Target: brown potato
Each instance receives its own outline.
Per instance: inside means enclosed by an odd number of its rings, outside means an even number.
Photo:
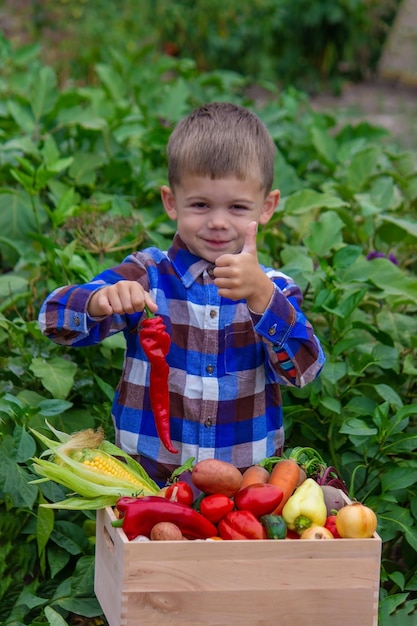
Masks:
[[[230,463],[216,459],[206,459],[196,463],[193,468],[191,478],[194,485],[203,492],[207,494],[213,494],[218,493],[231,497],[239,490],[243,480],[243,476],[239,469]]]
[[[152,529],[150,535],[150,539],[153,541],[175,541],[182,540],[183,536],[181,531],[179,527],[175,524],[170,522],[158,522]]]

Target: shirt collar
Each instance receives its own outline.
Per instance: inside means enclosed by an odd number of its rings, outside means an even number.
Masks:
[[[205,270],[211,275],[214,264],[191,253],[186,246],[177,233],[174,238],[171,246],[168,250],[167,254],[177,274],[178,274],[186,288],[190,287]]]

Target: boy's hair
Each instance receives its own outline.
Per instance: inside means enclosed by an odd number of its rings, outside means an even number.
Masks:
[[[274,162],[276,147],[264,123],[252,112],[241,106],[226,102],[213,102],[197,108],[177,124],[169,140],[167,149],[168,157],[168,181],[172,188],[179,184],[184,174],[206,176],[217,179],[232,175],[242,180],[251,175],[259,178],[261,189],[269,193],[272,187],[274,175]]]

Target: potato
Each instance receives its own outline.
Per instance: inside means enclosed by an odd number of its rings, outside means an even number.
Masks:
[[[191,478],[194,485],[203,492],[207,494],[223,494],[231,498],[241,487],[243,476],[239,469],[230,463],[216,459],[206,459],[197,462],[193,468]]]
[[[153,541],[175,541],[182,540],[183,536],[181,531],[179,527],[175,524],[170,522],[158,522],[152,529],[150,535],[150,539]]]

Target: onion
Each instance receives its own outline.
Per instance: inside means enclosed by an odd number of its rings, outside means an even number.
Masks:
[[[358,502],[354,502],[340,509],[336,516],[336,526],[339,533],[342,538],[368,538],[372,537],[376,530],[377,526],[377,517],[373,510],[366,506]]]
[[[333,535],[327,528],[320,526],[312,526],[302,532],[300,539],[320,540],[325,540],[334,539]]]

